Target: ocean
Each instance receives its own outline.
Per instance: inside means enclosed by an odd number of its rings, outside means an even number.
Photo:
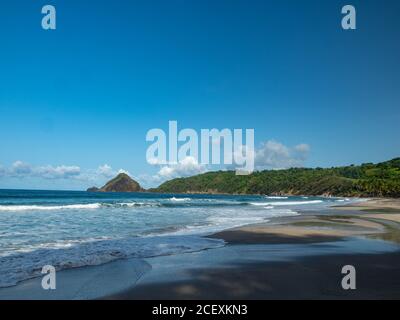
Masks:
[[[52,265],[58,270],[97,265],[125,258],[144,258],[198,251],[220,247],[226,245],[222,240],[205,238],[204,235],[243,225],[269,221],[272,217],[297,216],[301,210],[319,210],[332,205],[354,201],[350,199],[314,197],[233,196],[223,195],[188,195],[137,193],[95,193],[67,191],[0,190],[0,287],[9,287],[17,284],[21,281],[39,276],[43,266]]]

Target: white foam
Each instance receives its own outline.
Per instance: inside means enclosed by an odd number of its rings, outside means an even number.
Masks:
[[[108,199],[103,203],[69,204],[58,205],[42,203],[41,205],[0,205],[0,211],[27,211],[15,216],[38,219],[37,225],[29,225],[29,233],[24,230],[11,230],[3,242],[5,245],[0,253],[0,286],[11,286],[22,280],[40,276],[41,266],[48,264],[55,266],[58,270],[102,264],[118,259],[133,257],[142,258],[196,251],[223,245],[221,241],[213,242],[198,236],[235,227],[267,221],[273,217],[293,216],[299,214],[288,208],[275,208],[279,206],[289,206],[322,203],[322,200],[306,201],[295,201],[291,198],[287,201],[253,202],[251,206],[242,198],[231,200],[223,199],[201,199],[176,196],[171,198],[137,199],[138,201],[122,198],[115,201]],[[51,232],[47,233],[42,219],[54,216],[50,210],[76,210],[54,217]],[[92,211],[82,215],[79,210],[94,210],[105,207],[107,214],[99,218],[103,212]],[[30,239],[26,241],[17,236],[19,231]],[[206,209],[201,208],[201,202],[211,202]],[[4,221],[11,224],[7,214],[3,214]],[[139,212],[144,214],[125,214],[126,211]],[[8,243],[7,237],[11,238],[16,243]],[[78,227],[69,225],[70,221],[74,221]],[[37,233],[43,237],[35,242]],[[36,211],[46,211],[38,216]],[[64,234],[68,235],[69,240],[65,239]],[[159,208],[155,209],[149,208],[154,206]]]
[[[288,199],[288,197],[284,196],[266,196],[266,198],[271,199]]]
[[[208,235],[217,232],[229,229],[262,222],[268,222],[269,218],[293,216],[301,215],[297,212],[290,209],[275,209],[271,206],[262,209],[268,209],[266,210],[255,210],[247,211],[244,215],[242,211],[222,210],[218,210],[212,215],[205,220],[206,224],[198,225],[190,225],[175,231],[167,233],[173,235],[189,235],[187,234]]]
[[[152,202],[123,202],[121,203],[117,203],[116,205],[119,206],[132,208],[133,207],[158,207],[162,205],[160,203]],[[110,206],[114,206],[115,205],[110,205]]]
[[[39,210],[43,211],[44,210],[48,211],[55,210],[66,210],[71,209],[75,210],[82,209],[97,209],[101,207],[101,203],[94,203],[90,204],[82,204],[64,205],[54,206],[32,205],[0,205],[0,211],[28,211]]]
[[[15,285],[20,281],[33,278],[41,275],[41,270],[44,265],[51,265],[55,267],[57,271],[67,269],[88,266],[99,265],[123,258],[144,258],[182,253],[192,252],[224,246],[224,240],[204,238],[195,236],[158,236],[160,237],[131,238],[95,241],[77,244],[67,247],[55,249],[41,249],[26,253],[16,253],[4,257],[0,257],[0,287],[6,287]]]
[[[177,202],[184,202],[191,201],[191,198],[179,198],[173,197],[169,199],[170,201]]]
[[[314,204],[323,203],[323,201],[321,200],[313,200],[309,201],[296,201],[278,202],[254,202],[250,203],[251,205],[258,206],[271,206],[269,205],[276,206],[286,206],[301,205]]]

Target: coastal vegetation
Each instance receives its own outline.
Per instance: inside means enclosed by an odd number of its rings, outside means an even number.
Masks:
[[[167,193],[210,193],[233,194],[257,194],[280,195],[314,195],[337,196],[378,197],[400,197],[400,157],[395,159],[377,164],[369,163],[339,167],[325,168],[294,168],[283,170],[272,170],[258,171],[246,176],[237,176],[234,171],[227,171],[209,172],[191,177],[174,179],[161,184],[159,187],[148,191]]]

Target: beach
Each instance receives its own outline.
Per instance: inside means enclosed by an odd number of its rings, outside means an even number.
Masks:
[[[400,1],[288,1],[259,0],[173,1],[16,1],[1,1],[0,101],[0,301],[31,300],[137,301],[130,304],[135,317],[141,310],[152,316],[229,315],[252,316],[251,300],[262,300],[262,314],[269,315],[264,300],[287,299],[400,299]],[[197,311],[189,300],[202,301]],[[247,300],[223,303],[219,300]]]
[[[107,218],[113,229],[120,225],[125,228],[113,231],[119,232],[133,229],[128,222],[132,220],[137,227],[139,216],[147,227],[150,222],[157,223],[150,231],[154,233],[160,229],[161,223],[171,222],[161,235],[105,239],[74,244],[69,239],[66,245],[31,251],[3,257],[2,267],[23,279],[15,285],[0,288],[0,299],[37,299],[41,300],[74,299],[121,299],[142,300],[165,299],[169,300],[210,299],[400,299],[400,201],[393,199],[356,199],[292,197],[240,197],[193,195],[184,197],[151,195],[135,195],[134,199],[121,200],[119,195],[113,195],[117,199],[108,200],[102,195],[102,203],[95,208],[94,203],[76,205],[66,204],[60,209],[47,205],[45,212],[55,212],[46,217],[83,217],[87,219],[94,217],[86,227],[88,233],[92,224],[96,231],[102,225],[102,234],[110,228],[107,224],[95,225],[96,220]],[[31,266],[62,262],[57,269],[57,289],[45,291],[41,286],[42,277],[30,272]],[[203,215],[205,211],[208,223],[207,227],[195,221],[195,229],[192,221],[176,232],[172,225],[180,216],[191,217],[196,213]],[[357,290],[344,290],[341,285],[343,277],[342,268],[347,265],[355,266]],[[175,219],[159,221],[159,217],[173,214]],[[17,265],[20,269],[18,274],[9,265]],[[157,220],[145,218],[146,213]],[[238,223],[239,227],[228,227]],[[8,205],[2,210],[10,210]]]
[[[246,226],[216,233],[210,237],[225,240],[228,244],[223,248],[192,254],[178,262],[180,266],[168,280],[168,267],[155,262],[154,272],[159,274],[153,278],[150,272],[133,287],[118,294],[106,297],[108,299],[396,299],[400,298],[400,201],[392,199],[372,199],[365,202],[336,207],[319,214],[305,214],[297,217],[279,218],[269,223]],[[353,265],[357,272],[357,290],[344,290],[341,286],[342,275],[341,270],[344,265]],[[208,265],[196,264],[201,258],[214,261]],[[160,269],[164,269],[164,275],[160,277]]]

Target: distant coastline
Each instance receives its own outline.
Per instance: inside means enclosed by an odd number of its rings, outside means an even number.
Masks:
[[[140,184],[125,174],[120,174],[101,188],[92,187],[86,190],[92,192],[141,192],[187,194],[240,195],[301,196],[346,197],[357,197],[368,198],[372,197],[383,198],[400,198],[400,157],[378,164],[368,163],[357,166],[352,165],[348,166],[327,168],[294,168],[282,170],[270,170],[258,171],[246,176],[237,176],[234,171],[225,171],[209,172],[189,177],[173,179],[165,182],[158,187],[145,190]]]

